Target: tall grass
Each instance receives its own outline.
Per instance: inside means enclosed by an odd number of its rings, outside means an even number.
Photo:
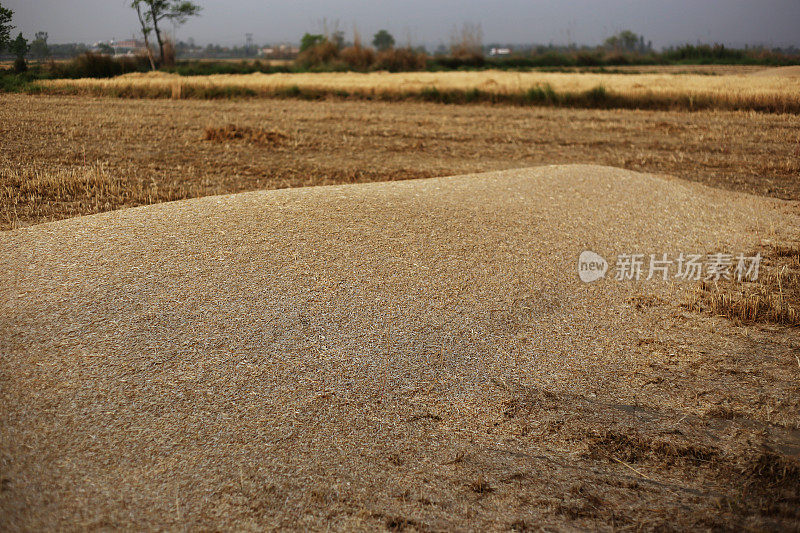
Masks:
[[[185,77],[153,73],[129,75],[107,80],[44,80],[37,83],[38,90],[51,93],[103,95],[123,97],[184,98],[279,97],[323,98],[331,97],[385,100],[420,100],[453,103],[487,102],[526,105],[555,105],[568,107],[701,110],[707,109],[746,110],[785,113],[800,113],[800,80],[792,78],[743,76],[736,75],[716,76],[689,75],[565,73],[478,71],[474,72],[362,73],[264,74]]]
[[[174,43],[171,38],[167,38],[164,40],[163,51],[163,57],[161,57],[161,66],[171,68],[176,65],[176,51]]]

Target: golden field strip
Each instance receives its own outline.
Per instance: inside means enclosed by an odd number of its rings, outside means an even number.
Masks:
[[[76,94],[100,96],[174,98],[285,97],[317,98],[332,97],[383,100],[420,100],[454,103],[484,102],[551,105],[570,107],[610,108],[751,110],[782,113],[800,113],[800,76],[728,74],[715,76],[693,74],[632,74],[478,71],[472,72],[453,71],[449,72],[294,73],[194,76],[183,77],[164,73],[130,74],[111,79],[48,80],[38,82],[35,90],[53,94]]]

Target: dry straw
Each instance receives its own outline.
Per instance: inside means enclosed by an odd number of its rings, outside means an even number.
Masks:
[[[422,99],[456,103],[487,101],[502,103],[529,103],[584,107],[668,108],[693,109],[736,109],[796,113],[800,112],[800,78],[735,75],[701,75],[573,73],[479,71],[475,72],[406,72],[266,74],[193,76],[179,78],[170,74],[131,74],[109,79],[49,80],[40,82],[41,90],[47,92],[139,97],[202,98],[276,96],[317,98],[331,96],[390,100],[401,99]]]

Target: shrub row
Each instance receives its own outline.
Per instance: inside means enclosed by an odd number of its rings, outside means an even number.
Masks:
[[[113,57],[106,55],[87,52],[67,62],[61,63],[51,63],[50,70],[50,77],[57,78],[75,79],[82,78],[109,78],[132,72],[145,72],[151,69],[148,59],[144,56],[127,57]]]
[[[382,70],[397,72],[425,70],[429,65],[429,60],[427,54],[409,47],[399,48],[392,48],[377,52],[371,48],[362,46],[358,43],[341,49],[332,42],[326,40],[305,50],[298,57],[296,63],[297,69],[310,71],[351,70],[359,71]]]
[[[609,67],[629,65],[688,64],[741,64],[775,66],[800,64],[800,56],[762,49],[731,49],[721,45],[686,45],[656,53],[621,53],[598,49],[561,50],[547,49],[528,54],[517,54],[501,57],[485,57],[479,54],[466,54],[459,56],[429,56],[423,52],[409,47],[376,51],[359,43],[342,48],[327,39],[303,51],[293,64],[277,65],[259,61],[180,61],[177,65],[166,70],[185,76],[201,75],[294,72],[386,70],[392,72],[428,70],[432,71],[486,69],[510,70]],[[147,57],[113,57],[89,52],[62,63],[51,62],[47,70],[36,69],[36,77],[68,78],[108,78],[132,72],[147,72],[150,66]]]

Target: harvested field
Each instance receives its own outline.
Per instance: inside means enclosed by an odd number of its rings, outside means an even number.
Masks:
[[[0,234],[0,405],[1,529],[170,529],[525,530],[535,528],[625,530],[791,530],[800,527],[800,362],[797,336],[780,327],[740,328],[721,318],[688,312],[682,305],[690,282],[604,280],[585,285],[576,278],[576,258],[588,246],[606,257],[625,252],[748,251],[773,243],[799,241],[800,213],[797,203],[757,197],[677,180],[594,166],[552,166],[465,177],[258,192],[162,204],[45,224]],[[792,261],[791,251],[775,248],[775,253]]]
[[[761,69],[752,73],[753,76],[766,77],[779,77],[800,78],[800,66],[796,65],[795,66],[779,67],[765,69]]]
[[[396,103],[286,100],[202,101],[125,100],[102,98],[0,95],[0,227],[6,228],[157,202],[260,189],[440,176],[557,163],[595,163],[675,176],[722,188],[787,199],[800,200],[800,130],[795,116],[736,112],[680,112],[535,108],[478,105],[450,106],[426,103]],[[281,142],[264,144],[236,138],[224,143],[205,140],[207,128],[221,131],[232,124],[234,128],[285,134]]]
[[[800,306],[800,132],[795,115],[757,112],[597,109],[350,100],[330,92],[285,94],[318,98],[200,100],[174,84],[167,100],[0,94],[0,226],[0,255],[0,530],[65,528],[247,530],[287,528],[364,530],[697,529],[790,530],[800,528],[800,411],[798,313]],[[761,277],[754,282],[576,280],[576,258],[586,248],[601,253],[762,253]],[[644,175],[598,166],[524,166],[596,163],[657,174]],[[444,179],[433,177],[493,170],[504,172]],[[230,196],[209,195],[283,188]]]
[[[222,143],[238,140],[245,142],[263,145],[273,145],[282,143],[287,139],[287,135],[278,131],[238,126],[234,124],[229,124],[222,127],[207,127],[204,132],[204,140]]]
[[[449,103],[485,102],[552,105],[570,107],[666,109],[718,109],[800,113],[800,80],[788,76],[628,74],[488,71],[462,72],[441,72],[389,73],[385,72],[361,73],[265,74],[194,76],[182,77],[162,73],[129,74],[113,79],[49,80],[38,82],[39,89],[49,93],[99,95],[129,97],[209,98],[252,96],[316,98],[331,96],[387,100],[418,99]]]

